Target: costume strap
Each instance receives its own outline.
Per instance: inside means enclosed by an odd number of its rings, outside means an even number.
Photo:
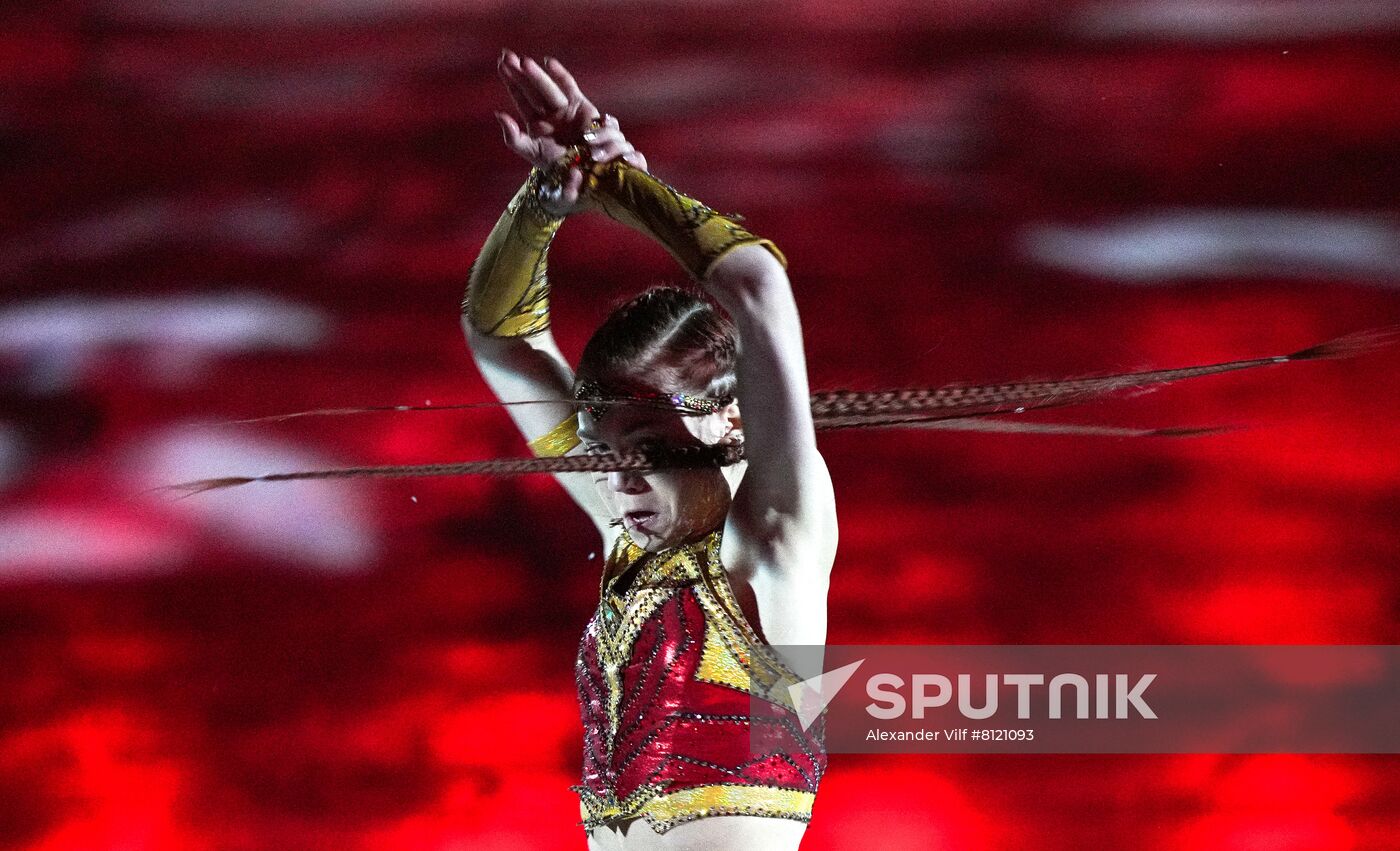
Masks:
[[[549,327],[548,298],[549,285],[546,275],[547,251],[563,219],[550,214],[540,205],[539,192],[543,171],[535,167],[492,230],[470,272],[469,283],[461,303],[461,311],[476,331],[484,335],[499,337],[522,337],[540,333]]]
[[[662,244],[697,281],[702,281],[714,262],[734,248],[747,244],[761,244],[786,268],[786,258],[773,242],[755,235],[740,224],[741,216],[721,214],[621,159],[593,164],[588,179],[587,202],[612,218],[646,234]]]

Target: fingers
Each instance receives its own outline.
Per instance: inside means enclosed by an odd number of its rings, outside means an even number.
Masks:
[[[558,112],[564,110],[570,102],[561,89],[544,69],[531,58],[525,57],[521,63],[524,80],[528,81],[527,96],[531,97],[532,102],[538,101],[544,105],[546,112]],[[531,86],[534,92],[528,91]]]
[[[568,177],[564,184],[564,197],[571,205],[577,202],[584,182],[584,175],[582,169],[571,166]]]
[[[547,56],[542,63],[503,49],[498,61],[498,72],[520,116],[508,122],[498,117],[508,146],[521,155],[543,161],[546,154],[556,154],[579,139],[578,133],[585,128],[583,142],[590,144],[594,158],[602,162],[621,157],[634,164],[646,162],[622,136],[616,117],[600,115],[596,107],[585,98],[572,74],[557,60]],[[597,121],[597,128],[590,127],[592,121]]]
[[[527,60],[522,61],[520,57],[509,51],[504,51],[502,65],[503,77],[517,106],[523,105],[522,117],[551,113],[554,110],[538,89],[526,66]]]
[[[590,146],[590,156],[596,162],[607,162],[619,157],[635,152],[635,148],[625,140],[612,140],[603,143]]]
[[[607,162],[620,157],[625,159],[637,153],[635,147],[626,139],[615,125],[611,126],[605,123],[602,127],[585,136],[588,142],[590,157],[596,162]]]
[[[504,49],[498,62],[498,72],[516,108],[522,123],[542,110],[527,96],[527,88],[522,82],[524,74],[519,58],[513,53]]]
[[[595,145],[600,145],[608,142],[620,140],[625,141],[625,138],[619,129],[605,125],[594,129],[585,130],[582,136],[585,142]]]
[[[602,126],[584,132],[583,137],[589,148],[590,157],[596,162],[605,162],[620,157],[635,167],[647,171],[646,158],[624,137],[614,116],[607,115],[602,117]]]
[[[572,104],[588,104],[588,100],[575,82],[574,77],[559,60],[546,57],[545,62],[545,72],[568,100]]]
[[[596,145],[600,145],[613,141],[626,141],[615,117],[610,115],[602,115],[600,126],[590,127],[583,132],[582,137],[585,142]]]
[[[504,141],[511,150],[536,166],[546,166],[558,159],[563,150],[557,146],[549,146],[547,138],[539,138],[526,133],[514,118],[503,112],[498,111],[494,113],[501,127]]]
[[[499,111],[494,113],[501,127],[506,145],[518,154],[528,159],[532,158],[533,148],[530,140],[521,130],[515,119],[505,113]]]

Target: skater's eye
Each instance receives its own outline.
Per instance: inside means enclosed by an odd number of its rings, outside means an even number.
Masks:
[[[586,448],[587,454],[594,455],[606,454],[609,452],[609,448],[606,444],[596,443],[587,443]]]

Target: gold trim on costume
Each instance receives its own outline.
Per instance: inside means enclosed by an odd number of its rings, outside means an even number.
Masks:
[[[721,214],[621,159],[594,165],[588,178],[587,200],[610,217],[650,236],[662,244],[696,280],[703,280],[714,262],[732,249],[745,244],[762,244],[786,269],[787,259],[772,241],[757,236],[739,224],[741,217]]]
[[[536,167],[510,202],[488,237],[471,269],[468,286],[461,303],[461,312],[479,334],[500,337],[521,337],[539,333],[549,328],[548,299],[549,286],[546,274],[547,251],[563,220],[550,214],[540,205],[538,194],[541,171]]]
[[[576,412],[559,423],[548,432],[529,441],[528,448],[536,457],[556,457],[565,455],[581,442],[577,434],[579,426],[578,416]]]
[[[707,612],[702,653],[695,678],[748,692],[751,686],[749,672],[746,666],[747,657],[733,633],[732,627],[722,627],[713,619],[713,615]]]
[[[695,678],[747,692],[792,709],[785,685],[798,680],[754,631],[738,605],[719,557],[722,527],[699,539],[654,555],[637,546],[625,530],[617,537],[600,579],[600,616],[590,624],[605,682],[608,729],[604,745],[610,761],[618,732],[621,670],[631,656],[644,622],[662,605],[683,589],[691,589],[706,615],[703,647]],[[579,795],[582,824],[588,829],[633,818],[644,818],[655,833],[662,834],[677,825],[707,816],[738,815],[777,817],[810,822],[815,792],[768,785],[712,784],[667,791],[670,781],[643,783],[621,800],[610,787],[600,794],[583,785],[570,786]],[[642,561],[626,593],[616,593],[613,583],[638,561]]]
[[[811,819],[815,797],[812,792],[770,786],[715,784],[691,787],[668,793],[658,793],[662,787],[657,783],[641,786],[623,802],[611,794],[599,796],[582,787],[574,787],[580,794],[580,813],[584,826],[589,829],[624,819],[643,817],[657,834],[662,834],[679,824],[704,817],[726,815],[745,815],[788,818],[808,823]]]
[[[700,817],[718,815],[752,815],[786,817],[805,821],[810,819],[815,796],[812,792],[765,786],[737,786],[721,784],[689,788],[655,798],[643,809],[642,814],[657,832],[663,832],[679,823]]]

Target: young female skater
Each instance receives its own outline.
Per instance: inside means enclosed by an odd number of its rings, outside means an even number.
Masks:
[[[1209,433],[1211,428],[1128,429],[1065,423],[1020,422],[1006,417],[1224,372],[1364,353],[1397,337],[1396,328],[1351,335],[1280,356],[1063,380],[809,394],[801,334],[783,256],[774,244],[655,179],[612,119],[600,116],[559,62],[538,63],[504,52],[499,70],[519,114],[499,116],[507,144],[534,167],[489,236],[473,268],[462,306],[463,327],[479,369],[539,457],[221,477],[168,486],[188,494],[254,482],[359,476],[558,473],[560,483],[597,526],[607,551],[598,606],[584,632],[575,667],[585,742],[582,779],[576,788],[591,849],[797,849],[826,765],[821,718],[804,727],[783,687],[798,677],[773,646],[825,644],[827,587],[838,538],[831,482],[814,440],[816,429],[953,427],[1010,432],[1175,436]],[[546,249],[564,218],[589,209],[599,211],[658,240],[699,284],[704,295],[670,286],[649,290],[613,311],[589,341],[573,372],[549,332]],[[482,407],[469,405],[333,408],[275,417]]]
[[[507,145],[534,167],[492,232],[474,266],[462,307],[464,332],[482,375],[501,402],[569,398],[583,403],[507,407],[536,455],[641,452],[695,463],[642,472],[616,471],[592,477],[561,473],[557,480],[597,526],[607,553],[599,606],[583,636],[575,672],[586,739],[583,778],[576,788],[591,849],[797,849],[826,763],[817,724],[807,731],[771,684],[797,679],[771,645],[824,644],[828,579],[838,541],[832,482],[816,444],[800,324],[782,253],[770,242],[655,179],[612,117],[602,117],[558,60],[535,61],[504,50],[498,68],[519,115],[497,114]],[[600,211],[661,241],[728,318],[702,296],[673,286],[650,290],[616,308],[589,340],[576,371],[569,368],[549,329],[546,249],[565,216],[590,209]],[[774,697],[772,713],[750,716],[751,695]]]

